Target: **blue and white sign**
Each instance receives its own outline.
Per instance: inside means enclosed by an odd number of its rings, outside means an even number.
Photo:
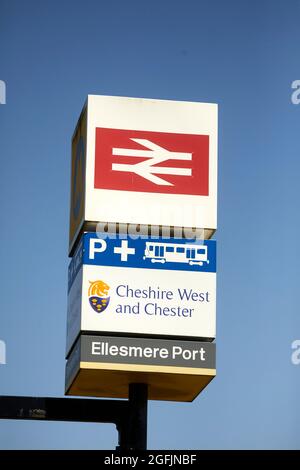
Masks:
[[[135,239],[128,237],[124,240],[124,235],[113,235],[111,239],[107,234],[85,233],[82,238],[69,266],[69,290],[82,264],[91,265],[112,266],[130,268],[138,268],[203,272],[216,273],[216,241],[212,240],[195,241],[183,239],[157,238],[149,238],[143,237]]]
[[[211,339],[215,338],[216,296],[216,242],[212,240],[197,241],[181,239],[147,238],[143,237],[135,239],[115,236],[111,238],[106,234],[98,236],[94,233],[85,233],[80,242],[69,266],[68,322],[67,327],[67,355],[80,332],[135,334],[184,338]]]

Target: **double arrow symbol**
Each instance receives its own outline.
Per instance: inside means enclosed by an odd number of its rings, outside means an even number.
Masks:
[[[131,172],[140,176],[157,185],[173,186],[173,184],[162,178],[154,175],[160,174],[163,175],[169,175],[192,176],[192,168],[184,168],[160,166],[153,166],[170,159],[175,160],[192,160],[192,153],[174,152],[161,147],[147,139],[139,139],[131,138],[131,140],[139,144],[149,150],[139,150],[119,148],[112,148],[112,154],[118,156],[145,157],[147,160],[134,164],[126,164],[112,163],[112,170],[115,171]]]

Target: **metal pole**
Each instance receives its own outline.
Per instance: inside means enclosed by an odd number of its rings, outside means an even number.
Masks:
[[[147,446],[147,416],[148,394],[148,385],[146,384],[133,383],[129,385],[129,409],[128,424],[126,440],[126,448],[129,450],[146,450]]]
[[[115,423],[119,434],[119,449],[125,448],[126,440],[126,431],[128,423],[129,409],[129,402],[124,400],[108,400],[73,398],[32,397],[16,396],[0,396],[0,419],[52,421],[94,422],[99,423]]]
[[[147,415],[148,393],[148,384],[133,383],[129,385],[129,400],[108,400],[73,398],[34,397],[14,396],[0,396],[0,419],[34,420],[47,421],[73,421],[82,422],[115,423],[119,434],[118,444],[117,448],[119,451],[130,450],[146,450],[147,446]]]

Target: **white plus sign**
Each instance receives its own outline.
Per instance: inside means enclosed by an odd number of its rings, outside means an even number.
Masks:
[[[115,247],[114,249],[114,253],[121,254],[121,261],[127,261],[128,259],[128,255],[132,254],[133,256],[135,253],[135,249],[133,248],[129,248],[128,245],[128,241],[126,240],[122,240],[121,245],[121,247]]]

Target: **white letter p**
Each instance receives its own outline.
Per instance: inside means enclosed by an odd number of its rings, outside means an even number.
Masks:
[[[107,247],[107,244],[105,240],[97,238],[93,239],[90,239],[89,250],[89,259],[95,259],[95,253],[100,253],[105,251]]]

